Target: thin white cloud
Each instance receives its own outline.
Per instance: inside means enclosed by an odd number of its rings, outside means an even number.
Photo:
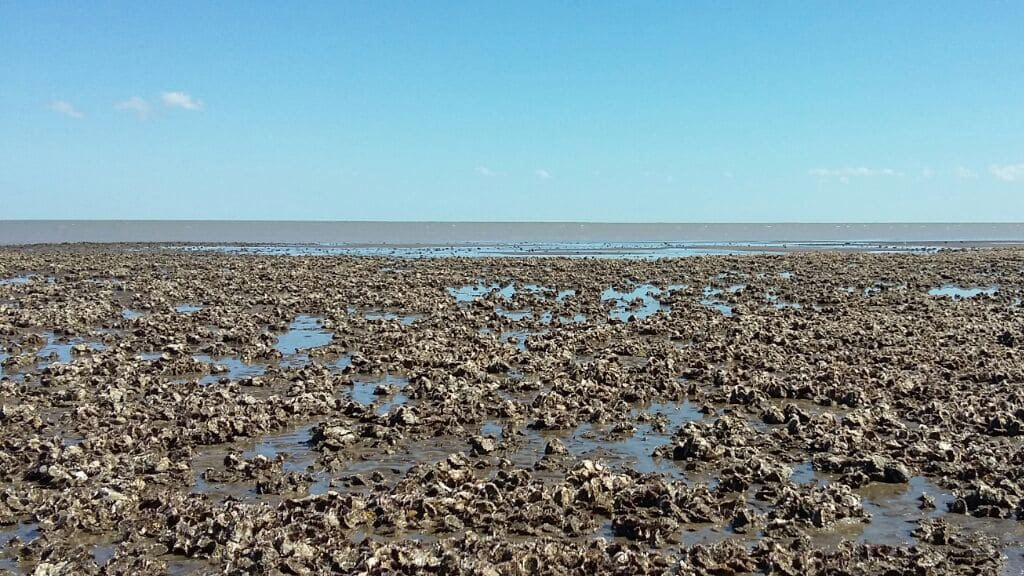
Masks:
[[[203,102],[184,92],[176,91],[172,92],[161,92],[161,101],[166,107],[173,108],[179,108],[192,111],[197,111],[203,109]]]
[[[71,118],[78,119],[84,118],[84,115],[69,102],[62,100],[54,100],[49,103],[47,107],[50,110],[54,112]]]
[[[1024,163],[1018,163],[1020,164],[1000,165],[991,165],[989,168],[990,173],[995,177],[1000,180],[1008,182],[1024,181]]]
[[[978,176],[977,172],[973,170],[963,166],[957,166],[953,171],[954,176],[961,179],[974,179]]]
[[[808,174],[823,181],[838,181],[844,184],[849,183],[852,179],[857,178],[890,177],[903,176],[902,172],[889,168],[848,167],[835,169],[817,168],[809,170]]]
[[[474,169],[476,173],[482,176],[489,177],[497,175],[497,172],[493,171],[493,170],[486,166],[478,166]]]
[[[847,167],[849,168],[831,169],[817,168],[809,171],[810,175],[818,177],[863,177],[886,176],[897,176],[902,174],[898,171],[888,168],[884,168],[880,169],[863,167]]]
[[[537,178],[546,180],[551,178],[551,174],[547,170],[541,169],[535,169],[532,174]]]
[[[117,110],[132,112],[141,118],[147,117],[151,112],[151,105],[141,97],[135,96],[125,100],[115,103],[113,107]]]

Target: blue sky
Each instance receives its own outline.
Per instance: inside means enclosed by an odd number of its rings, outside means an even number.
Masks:
[[[455,2],[207,3],[0,2],[0,218],[108,218],[672,221],[1021,221],[1024,217],[1024,2]]]

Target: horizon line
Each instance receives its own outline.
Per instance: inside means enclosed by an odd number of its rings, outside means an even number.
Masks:
[[[975,220],[953,221],[939,220],[911,221],[597,221],[575,220],[387,220],[365,219],[346,220],[316,219],[221,219],[199,218],[89,218],[82,219],[66,218],[0,218],[0,222],[34,222],[38,223],[53,222],[105,222],[110,223],[123,222],[238,223],[303,223],[326,224],[351,223],[360,224],[560,224],[583,225],[938,225],[947,224],[960,225],[964,224],[981,225],[1024,225],[1023,221],[985,221]]]

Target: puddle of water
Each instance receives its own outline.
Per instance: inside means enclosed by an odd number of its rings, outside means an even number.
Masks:
[[[801,485],[815,484],[820,487],[824,487],[829,484],[829,480],[822,474],[813,469],[812,461],[808,460],[792,467],[792,472],[790,479],[793,483]]]
[[[106,349],[106,345],[100,342],[91,341],[87,342],[79,338],[76,338],[70,341],[62,341],[52,332],[46,332],[47,343],[37,352],[37,357],[41,359],[37,363],[37,367],[40,369],[44,368],[55,362],[66,364],[73,362],[73,348],[77,345],[84,343],[94,351],[102,351]],[[55,356],[56,360],[50,359]]]
[[[565,302],[565,300],[576,295],[576,289],[566,289],[558,292],[555,299],[557,303],[561,304]]]
[[[4,362],[11,356],[5,352],[0,352],[0,377],[4,376]]]
[[[282,465],[284,473],[293,472],[303,473],[314,464],[316,456],[310,447],[313,425],[305,425],[277,433],[261,437],[251,449],[243,451],[242,456],[247,459],[260,455],[274,461],[280,454],[285,459]]]
[[[186,314],[192,314],[201,310],[202,306],[195,305],[189,304],[184,304],[175,306],[175,311],[179,313]]]
[[[615,301],[615,306],[609,313],[609,318],[616,318],[624,322],[634,319],[639,320],[646,318],[662,310],[669,311],[670,307],[662,305],[655,296],[662,294],[662,290],[652,284],[643,284],[636,286],[631,292],[621,292],[613,288],[606,289],[601,295],[601,301]],[[634,303],[640,302],[639,307]]]
[[[508,330],[502,332],[499,337],[500,342],[506,342],[513,340],[518,350],[523,351],[527,351],[526,341],[529,336],[534,335],[542,335],[547,333],[546,331],[538,332],[534,332],[523,330]]]
[[[342,356],[330,366],[331,370],[337,372],[343,372],[352,365],[352,358],[350,354]]]
[[[520,321],[526,318],[532,318],[533,315],[531,310],[507,310],[501,307],[497,307],[495,311],[500,316],[515,321]]]
[[[481,436],[491,436],[496,438],[500,441],[503,437],[503,427],[498,423],[494,421],[487,421],[481,427]]]
[[[992,296],[998,292],[998,287],[994,286],[982,287],[971,287],[967,288],[952,284],[947,284],[927,290],[930,296],[951,298],[952,299],[964,299],[973,298],[981,295]]]
[[[325,346],[333,340],[333,333],[323,329],[320,318],[308,315],[299,315],[291,324],[288,331],[279,337],[275,348],[284,355],[289,356],[295,355],[300,351]]]
[[[63,446],[68,447],[75,446],[80,444],[84,441],[84,437],[78,434],[68,434],[62,438],[62,442]]]
[[[65,363],[70,363],[72,360],[72,353],[73,343],[61,343],[51,331],[46,334],[47,342],[37,353],[37,357],[47,357],[56,356],[56,362]]]
[[[511,283],[503,287],[498,290],[498,294],[505,300],[509,300],[513,297],[516,292],[515,283]]]
[[[717,298],[717,296],[721,295],[721,291],[710,286],[706,286],[703,291],[703,298],[699,301],[703,306],[717,310],[725,316],[732,316],[733,310],[731,306]]]
[[[647,422],[638,422],[635,432],[620,440],[608,439],[589,423],[578,426],[566,443],[567,448],[578,456],[603,460],[613,465],[628,466],[641,473],[661,473],[676,478],[682,478],[684,472],[669,459],[656,459],[652,456],[656,449],[672,442],[674,431],[689,422],[701,420],[706,416],[688,401],[680,402],[663,402],[653,403],[642,409],[637,408],[631,411],[632,420],[636,419],[643,410],[648,416],[663,415],[667,418],[667,424],[661,432],[655,430],[652,424]]]
[[[28,543],[40,536],[38,523],[30,522],[23,522],[13,526],[8,526],[0,527],[0,570],[6,570],[15,573],[19,573],[18,568],[17,559],[11,556],[8,552],[8,548],[12,540],[16,538],[22,542]]]
[[[1006,558],[1002,573],[1003,576],[1024,576],[1024,546],[1010,546],[1003,549],[1003,554]]]
[[[384,414],[396,407],[408,403],[408,398],[399,392],[408,384],[408,379],[390,374],[381,378],[372,380],[357,380],[352,383],[351,400],[368,407],[377,402],[375,412],[379,414]],[[377,395],[375,392],[378,386],[385,386],[391,389],[391,392],[385,395]]]
[[[167,572],[168,576],[184,576],[194,574],[200,574],[209,569],[209,565],[205,560],[192,559],[181,556],[171,555],[167,558],[174,558],[167,561]]]
[[[419,314],[399,314],[394,312],[366,311],[363,316],[366,320],[373,321],[398,321],[404,325],[410,325],[423,318],[423,316]]]
[[[862,494],[864,510],[871,514],[871,521],[865,525],[858,541],[891,545],[912,544],[917,542],[912,533],[917,526],[917,521],[931,517],[946,516],[947,505],[955,499],[951,493],[935,485],[924,477],[915,476],[905,485],[890,485],[874,483],[858,491]],[[921,510],[919,497],[926,493],[935,500],[935,508]]]
[[[467,303],[479,299],[500,288],[499,284],[488,284],[478,283],[474,285],[468,285],[456,288],[449,287],[447,291],[458,303]]]
[[[110,544],[106,544],[104,545],[98,545],[94,547],[93,554],[94,562],[100,567],[105,567],[113,557],[116,551],[116,545]]]
[[[22,285],[30,283],[33,279],[29,276],[17,276],[13,277],[0,279],[0,285]]]
[[[232,380],[238,380],[250,377],[260,376],[266,372],[267,366],[263,364],[249,364],[236,357],[226,357],[214,359],[208,355],[202,354],[193,356],[198,361],[213,365],[218,365],[228,368],[226,372],[205,375],[200,380],[200,384],[207,385],[219,382],[221,378],[228,378]]]
[[[243,459],[251,459],[260,455],[272,460],[282,457],[282,472],[306,473],[315,466],[317,454],[310,444],[314,424],[307,424],[293,427],[275,433],[262,436],[256,440],[233,445],[234,449],[240,449]],[[202,475],[209,468],[222,469],[225,456],[232,447],[222,445],[202,447],[192,461],[193,477],[192,492],[222,497],[232,496],[238,498],[258,498],[251,481],[247,480],[236,482],[209,482]],[[323,484],[326,490],[326,480],[318,476],[318,485]]]
[[[379,383],[377,382],[353,382],[351,394],[352,400],[363,405],[368,406],[374,402],[375,398],[374,392]]]
[[[378,454],[368,458],[350,460],[337,476],[341,478],[347,478],[358,474],[366,479],[371,477],[376,472],[380,472],[386,478],[396,479],[403,475],[414,465],[432,466],[448,457],[455,452],[467,450],[465,440],[445,436],[425,440],[391,454]],[[359,489],[350,489],[355,492]]]
[[[121,313],[122,318],[129,320],[132,320],[143,316],[143,313],[134,310],[128,309],[123,309]]]

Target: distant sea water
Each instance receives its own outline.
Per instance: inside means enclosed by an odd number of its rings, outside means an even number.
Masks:
[[[306,244],[371,246],[409,246],[506,245],[526,243],[570,244],[627,244],[660,243],[721,245],[795,244],[894,243],[914,243],[931,244],[949,242],[995,243],[1024,242],[1024,223],[979,224],[975,223],[886,223],[882,224],[830,223],[675,224],[483,222],[361,222],[240,221],[87,221],[0,220],[0,245],[94,242],[105,243],[168,243],[266,245]]]

